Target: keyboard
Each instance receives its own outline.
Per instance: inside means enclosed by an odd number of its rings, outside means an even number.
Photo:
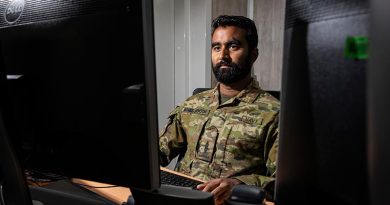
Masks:
[[[197,185],[202,183],[203,182],[199,181],[172,173],[162,170],[160,170],[160,174],[161,184],[172,185],[174,186],[187,187],[195,189]]]

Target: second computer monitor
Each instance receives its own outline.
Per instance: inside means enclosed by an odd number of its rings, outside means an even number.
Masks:
[[[278,204],[292,204],[296,203],[305,204],[368,204],[366,133],[366,60],[357,53],[359,49],[365,46],[364,42],[355,40],[353,44],[348,44],[349,39],[365,39],[368,34],[368,1],[315,1],[293,0],[286,3],[285,60],[283,69],[280,124],[280,138],[276,184],[276,199]]]
[[[7,133],[14,144],[21,163],[24,168],[120,185],[150,190],[159,188],[159,174],[156,87],[155,83],[153,21],[153,9],[151,0],[133,1],[115,0],[51,1],[34,1],[13,0],[0,2],[0,10],[5,17],[0,19],[1,78],[7,88],[1,95],[3,106],[3,117]]]

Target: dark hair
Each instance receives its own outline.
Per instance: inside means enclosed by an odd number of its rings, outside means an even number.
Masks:
[[[221,15],[219,16],[213,20],[212,25],[212,29],[211,36],[218,27],[235,26],[244,29],[246,32],[246,38],[248,42],[249,48],[251,50],[255,48],[257,48],[258,42],[258,36],[256,27],[254,21],[246,17],[242,16],[237,16]]]

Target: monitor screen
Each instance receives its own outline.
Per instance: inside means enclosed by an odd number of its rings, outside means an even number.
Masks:
[[[0,74],[6,89],[1,89],[2,115],[7,133],[14,146],[20,162],[23,168],[52,173],[130,187],[134,187],[151,190],[159,188],[159,174],[157,116],[154,53],[153,20],[152,0],[133,1],[123,0],[41,0],[35,1],[9,0],[0,2]]]
[[[357,204],[368,204],[366,133],[366,60],[359,58],[351,58],[346,55],[347,39],[354,37],[368,37],[368,2],[364,0],[353,1],[345,0],[328,0],[318,1],[292,0],[286,2],[286,22],[283,71],[282,76],[280,133],[276,183],[276,200],[278,204]]]

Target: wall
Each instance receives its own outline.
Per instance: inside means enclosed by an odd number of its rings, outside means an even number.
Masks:
[[[173,33],[174,29],[174,0],[154,0],[154,13],[155,35],[156,68],[157,83],[158,105],[158,114],[159,130],[161,130],[171,109],[173,109],[174,105],[174,92],[175,88],[174,73],[174,43],[175,41]]]
[[[254,73],[259,81],[261,86],[266,90],[275,90],[280,91],[281,85],[281,73],[283,58],[283,43],[285,8],[285,0],[253,0],[253,19],[255,22],[258,30],[259,40],[259,56],[254,65]]]
[[[191,96],[194,89],[200,87],[211,87],[210,58],[210,34],[211,12],[212,2],[207,0],[154,0],[155,41],[156,51],[157,93],[158,91],[158,108],[159,124],[160,130],[165,125],[169,112],[177,105],[184,101],[187,97]]]

